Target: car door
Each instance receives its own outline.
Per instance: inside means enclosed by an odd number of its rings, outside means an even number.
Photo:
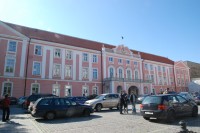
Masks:
[[[65,109],[66,111],[64,101],[62,98],[56,98],[54,101],[54,111],[55,111],[57,116],[60,117],[65,116]]]
[[[183,97],[178,95],[176,96],[181,106],[182,114],[183,115],[189,114],[192,110],[192,108],[188,100],[187,100]]]
[[[107,94],[103,99],[102,104],[104,108],[109,108],[111,104],[112,98],[111,94]]]
[[[177,115],[181,115],[182,113],[182,107],[177,98],[175,95],[171,95],[168,97],[169,103],[169,108],[171,108],[175,110],[176,114]]]
[[[119,102],[119,95],[117,94],[112,94],[111,93],[112,97],[111,103],[112,107],[117,107],[117,106]]]
[[[66,116],[71,117],[72,116],[81,114],[83,111],[82,107],[77,103],[74,101],[68,100],[70,99],[65,99],[66,113],[65,111]]]

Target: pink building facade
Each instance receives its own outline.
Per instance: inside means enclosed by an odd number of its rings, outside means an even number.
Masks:
[[[67,96],[77,96],[106,93],[118,93],[122,90],[126,90],[129,94],[132,90],[137,94],[148,94],[152,93],[157,94],[165,90],[167,87],[174,91],[187,91],[187,84],[190,82],[189,69],[182,61],[176,62],[166,58],[159,56],[132,50],[131,50],[123,45],[115,46],[103,43],[91,41],[59,34],[21,26],[7,23],[0,21],[0,72],[0,97],[4,96],[8,92],[11,96],[18,97],[25,95],[27,96],[33,93],[51,93],[62,97]]]

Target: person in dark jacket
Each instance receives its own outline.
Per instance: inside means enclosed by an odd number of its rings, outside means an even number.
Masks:
[[[5,122],[8,120],[9,120],[10,110],[10,106],[9,108],[10,104],[10,101],[8,97],[8,94],[6,94],[4,99],[3,100],[2,104],[3,110],[2,121]]]
[[[136,100],[136,96],[133,91],[132,93],[131,91],[130,101],[132,105],[132,113],[135,114],[136,114],[136,106],[135,108]]]
[[[125,92],[123,91],[121,91],[120,98],[120,114],[124,114],[122,112],[123,106],[124,108],[125,100],[124,102],[125,98]]]

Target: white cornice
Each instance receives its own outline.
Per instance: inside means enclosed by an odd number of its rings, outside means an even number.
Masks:
[[[165,63],[159,62],[149,60],[145,60],[144,58],[144,62],[146,63],[150,62],[148,63],[152,63],[158,65],[163,65],[173,67],[175,65]]]
[[[20,37],[7,35],[3,34],[0,34],[0,39],[9,39],[7,38],[12,39],[17,39],[15,40],[20,41],[24,40],[24,38]],[[27,39],[25,37],[26,41]]]
[[[100,51],[94,50],[78,47],[72,46],[70,45],[57,43],[53,42],[43,41],[44,40],[31,39],[32,44],[33,43],[36,43],[43,44],[51,46],[58,47],[66,48],[76,50],[83,51],[83,50],[90,53],[96,53],[100,54],[102,52]]]
[[[143,61],[141,60],[143,59],[132,56],[123,55],[116,53],[110,53],[106,52],[106,56],[112,56],[114,58],[118,58],[116,59],[121,58],[123,58],[132,60]]]

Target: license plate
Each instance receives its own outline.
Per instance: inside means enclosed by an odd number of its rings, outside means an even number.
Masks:
[[[145,114],[149,114],[153,115],[153,112],[145,112]]]

